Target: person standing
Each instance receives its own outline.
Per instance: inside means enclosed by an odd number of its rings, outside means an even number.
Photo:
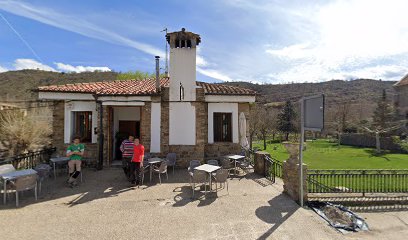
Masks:
[[[134,151],[131,163],[130,164],[130,178],[132,185],[139,185],[140,183],[140,170],[143,166],[144,151],[144,147],[141,143],[140,145],[140,141],[137,137],[134,141]]]
[[[73,142],[67,149],[67,151],[66,155],[70,160],[68,161],[69,173],[69,178],[67,181],[70,185],[72,187],[77,185],[77,180],[76,182],[77,177],[81,174],[81,168],[82,160],[85,150],[85,145],[80,143],[80,137],[74,137]]]
[[[122,153],[122,167],[127,178],[130,179],[130,163],[132,159],[134,151],[134,136],[129,134],[128,139],[126,139],[121,143],[120,150]]]

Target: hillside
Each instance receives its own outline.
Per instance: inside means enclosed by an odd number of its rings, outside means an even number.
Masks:
[[[395,95],[395,91],[392,86],[397,82],[393,81],[383,81],[367,79],[360,79],[351,81],[335,80],[318,83],[307,83],[285,84],[262,84],[264,85],[241,82],[225,83],[229,85],[245,87],[255,90],[259,93],[258,101],[264,103],[275,102],[279,102],[288,100],[295,101],[299,100],[303,96],[309,96],[322,93],[326,94],[326,99],[328,103],[338,103],[347,102],[358,103],[362,101],[365,102],[376,102],[378,98],[381,94],[383,89],[386,89],[387,95],[391,98]]]
[[[396,82],[388,81],[382,81],[366,79],[359,79],[351,81],[335,80],[318,83],[275,84],[264,84],[264,85],[241,82],[224,83],[224,84],[238,86],[252,89],[260,93],[256,100],[262,103],[270,103],[274,104],[288,100],[295,101],[299,100],[303,96],[308,96],[323,93],[326,95],[326,118],[328,122],[335,118],[336,110],[341,105],[345,105],[350,115],[349,121],[357,122],[361,120],[370,118],[383,89],[386,89],[389,99],[392,100],[395,92],[392,86]],[[33,70],[19,70],[0,73],[0,101],[35,101],[38,95],[32,90],[40,86],[73,83],[103,81],[109,81],[117,79],[119,73],[110,72],[61,73]]]
[[[308,83],[286,84],[273,85],[271,84],[265,85],[253,84],[244,82],[234,83],[226,83],[230,85],[240,86],[252,89],[259,93],[257,101],[263,104],[268,104],[268,106],[279,106],[279,102],[283,102],[289,100],[293,102],[297,101],[303,96],[310,96],[323,93],[325,94],[325,128],[330,132],[334,132],[338,125],[339,120],[343,115],[346,122],[347,127],[353,127],[358,126],[361,121],[370,120],[377,105],[378,100],[382,94],[383,89],[386,90],[389,102],[392,103],[396,93],[392,86],[397,82],[389,81],[384,81],[365,79],[359,79],[351,81],[335,80],[318,83]]]
[[[34,70],[21,70],[19,71],[12,71],[0,73],[0,101],[29,100],[36,100],[37,94],[31,90],[41,86],[71,83],[106,81],[116,80],[118,74],[114,72],[95,72],[73,73],[64,73]]]

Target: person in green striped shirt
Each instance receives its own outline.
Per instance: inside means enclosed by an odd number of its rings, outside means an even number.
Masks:
[[[71,158],[68,162],[69,170],[69,178],[67,181],[70,185],[71,187],[77,185],[76,179],[81,173],[81,169],[82,159],[84,154],[85,148],[84,144],[80,144],[80,137],[74,137],[73,142],[74,143],[67,147],[67,157]]]

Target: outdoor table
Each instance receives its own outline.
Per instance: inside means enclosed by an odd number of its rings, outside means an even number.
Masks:
[[[242,159],[246,157],[242,155],[228,155],[227,157],[232,160],[234,161],[235,173],[236,176],[237,174],[237,162]]]
[[[56,164],[58,164],[69,163],[67,162],[71,159],[68,157],[52,157],[54,158],[50,158],[50,162],[53,164],[54,180],[56,180]]]
[[[20,177],[32,175],[37,174],[37,171],[36,171],[32,169],[27,169],[25,170],[20,170],[7,173],[3,174],[0,175],[0,177],[3,181],[3,204],[6,204],[6,196],[7,190],[6,186],[8,180],[9,181],[16,179]]]
[[[150,182],[152,181],[152,177],[153,167],[154,164],[160,163],[164,161],[164,159],[155,157],[156,158],[150,158],[148,161],[148,162],[150,166],[150,170],[149,168],[150,174]]]
[[[210,192],[212,189],[212,173],[220,169],[221,169],[221,167],[208,164],[204,164],[194,168],[194,170],[198,170],[207,172],[208,174],[209,172],[209,178]]]

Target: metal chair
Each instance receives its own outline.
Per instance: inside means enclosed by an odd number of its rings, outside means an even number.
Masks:
[[[150,166],[148,162],[149,161],[147,161],[143,163],[143,167],[141,169],[141,173],[139,173],[143,176],[141,176],[142,180],[141,182],[143,186],[145,174],[147,172],[151,172],[148,170],[150,170],[149,168]]]
[[[207,175],[209,175],[206,172],[197,170],[194,170],[192,175],[190,177],[190,184],[192,185],[193,195],[192,193],[192,197],[193,199],[195,194],[195,190],[196,184],[203,183],[205,187],[205,195],[206,193],[206,192]]]
[[[173,173],[174,175],[174,171],[176,163],[176,153],[168,153],[166,157],[167,164],[168,166],[172,166],[173,168]]]
[[[235,169],[234,165],[231,163],[230,159],[226,158],[222,158],[221,160],[221,164],[222,168],[228,170],[228,176],[230,173],[230,171]]]
[[[4,164],[6,165],[1,165],[0,168],[0,175],[3,174],[4,174],[16,171],[16,170],[12,164]],[[11,185],[13,185],[9,182],[7,182],[6,189],[6,194],[8,189],[9,190],[11,189]],[[1,184],[0,186],[3,186],[3,182],[0,178],[0,182]],[[1,187],[1,191],[3,188],[4,187]]]
[[[151,158],[151,154],[149,153],[145,153],[144,156],[143,162],[144,160],[144,162],[149,160]]]
[[[191,176],[192,176],[194,172],[194,168],[200,166],[201,164],[199,160],[192,160],[191,159],[190,164],[188,168],[188,171],[190,175]]]
[[[20,177],[14,180],[12,189],[15,190],[16,194],[16,207],[20,206],[19,205],[19,199],[18,192],[34,189],[35,199],[37,202],[37,177],[39,177],[35,174],[36,175],[31,175]]]
[[[217,166],[219,166],[218,161],[219,160],[209,160],[208,159],[207,164]]]
[[[160,185],[161,183],[161,174],[166,174],[167,179],[168,181],[167,166],[167,162],[165,161],[163,161],[158,168],[156,167],[152,169],[154,173],[155,172],[158,173],[159,177]]]
[[[227,191],[229,195],[228,184],[228,182],[229,170],[225,169],[221,169],[217,171],[215,177],[214,176],[216,183],[220,183],[220,187],[221,187],[221,183],[224,183],[224,188],[226,183],[227,187]],[[217,188],[216,188],[217,190],[219,189]]]

